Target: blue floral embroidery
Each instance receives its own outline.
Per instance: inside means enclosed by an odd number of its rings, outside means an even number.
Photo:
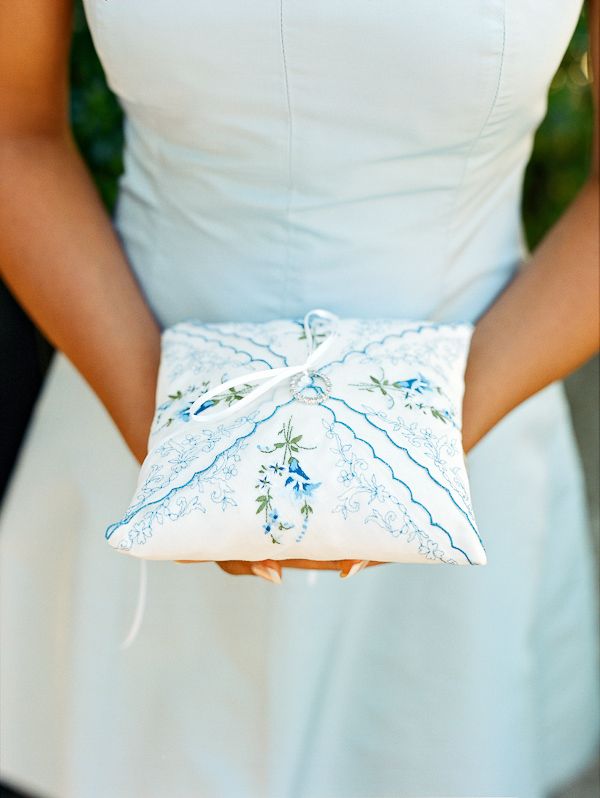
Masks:
[[[400,416],[391,419],[386,413],[363,404],[363,409],[368,416],[376,417],[382,425],[389,426],[392,432],[399,432],[414,449],[422,449],[425,456],[432,461],[448,485],[452,487],[461,500],[463,508],[473,523],[475,523],[469,492],[462,478],[465,470],[456,465],[452,466],[448,461],[457,457],[458,449],[456,440],[448,438],[447,434],[437,434],[428,427],[423,427],[414,422],[408,423]]]
[[[364,418],[368,423],[383,433],[393,445],[404,452],[410,461],[426,472],[431,480],[435,484],[447,493],[453,503],[465,517],[483,547],[483,543],[478,532],[477,527],[470,504],[468,494],[463,502],[461,494],[457,497],[452,489],[454,482],[448,477],[448,472],[441,469],[442,481],[435,475],[426,464],[416,457],[412,447],[403,445],[381,425],[373,421],[373,416],[385,421],[387,418],[386,414],[366,405],[361,405],[362,409],[358,409],[339,397],[330,396],[330,401],[338,402],[349,410]],[[457,474],[466,474],[463,464],[461,468],[458,464],[463,459],[458,455],[457,442],[453,440],[448,446],[448,451],[453,450],[453,455],[457,463],[452,470]],[[419,427],[421,431],[425,430],[422,435],[430,435],[432,431],[427,428]],[[392,430],[396,431],[401,428],[394,422],[387,422],[392,424]],[[398,417],[399,424],[404,423],[402,419]]]
[[[201,324],[202,328],[216,333],[222,337],[231,338],[251,345],[259,349],[265,350],[282,362],[285,367],[289,365],[287,356],[275,350],[272,345],[281,343],[282,331],[276,323],[265,323],[213,323]],[[269,333],[269,327],[273,327],[273,331]]]
[[[316,449],[302,444],[303,434],[295,434],[291,416],[283,425],[277,435],[283,440],[277,440],[270,448],[260,446],[256,447],[263,453],[281,455],[281,460],[267,465],[263,464],[259,469],[259,477],[255,487],[261,491],[255,500],[259,504],[255,514],[265,514],[264,533],[270,535],[273,543],[281,543],[284,532],[295,527],[294,523],[289,520],[283,520],[274,505],[276,495],[282,497],[287,493],[292,495],[300,504],[299,513],[302,520],[301,529],[295,541],[299,542],[304,536],[308,527],[309,517],[314,511],[309,499],[321,483],[312,481],[301,465],[297,455],[302,450]]]
[[[407,542],[417,541],[419,553],[423,554],[426,559],[438,559],[447,564],[458,564],[454,558],[448,558],[439,543],[425,533],[412,520],[405,505],[395,497],[389,496],[390,501],[397,508],[382,514],[378,509],[374,508],[369,516],[365,519],[365,523],[373,521],[387,531],[394,537],[404,536]]]
[[[365,391],[377,393],[386,398],[387,407],[392,409],[395,405],[394,393],[400,394],[404,400],[404,406],[408,409],[421,411],[444,423],[450,422],[455,425],[453,413],[447,408],[440,409],[432,404],[421,399],[427,394],[433,394],[443,395],[442,389],[431,382],[426,376],[419,372],[415,377],[401,380],[391,380],[386,377],[384,369],[379,367],[379,376],[369,375],[370,382],[350,383],[350,385]]]
[[[211,338],[196,330],[188,330],[184,328],[175,333],[172,329],[167,329],[163,335],[161,347],[161,360],[168,368],[166,374],[171,384],[183,374],[202,375],[228,370],[233,366],[241,366],[256,363],[270,368],[270,363],[262,357],[254,357],[247,351],[226,343],[216,338]],[[205,342],[206,346],[198,346],[197,340]]]
[[[185,423],[190,422],[190,408],[198,396],[207,392],[210,387],[210,381],[203,381],[199,386],[191,385],[183,390],[178,390],[173,394],[168,394],[168,400],[158,406],[156,420],[153,426],[153,433],[170,425],[175,421],[181,421]],[[253,389],[252,385],[245,383],[239,386],[233,387],[220,394],[214,396],[202,404],[193,414],[195,416],[204,411],[221,403],[230,406],[244,397]],[[165,411],[173,407],[174,403],[181,403],[177,409],[173,410],[165,422],[161,424]],[[185,398],[191,395],[189,399]]]
[[[458,564],[454,558],[449,557],[441,546],[412,520],[406,506],[379,481],[374,473],[370,471],[368,462],[354,452],[352,444],[343,442],[335,427],[335,421],[331,422],[323,419],[322,423],[326,431],[326,437],[335,443],[331,451],[340,456],[335,465],[339,468],[338,480],[345,488],[338,496],[340,503],[331,510],[335,513],[339,512],[346,521],[350,513],[358,513],[362,507],[362,500],[366,499],[370,512],[364,519],[365,524],[371,521],[388,531],[394,537],[404,536],[407,542],[418,541],[418,551],[428,559],[436,559],[449,564]],[[372,505],[380,505],[382,510]]]
[[[153,463],[143,483],[137,492],[132,503],[130,510],[138,509],[151,495],[168,487],[180,473],[197,461],[202,454],[213,451],[222,441],[230,438],[239,428],[244,426],[252,419],[254,414],[233,419],[229,424],[220,424],[214,428],[202,429],[193,435],[189,434],[173,438],[157,445],[156,451],[161,457],[161,463]]]
[[[162,500],[150,505],[137,521],[131,525],[126,536],[119,542],[119,548],[129,550],[134,545],[141,545],[154,535],[157,526],[162,526],[168,521],[172,522],[195,511],[207,512],[206,500],[203,501],[203,495],[207,494],[211,503],[218,506],[223,511],[236,505],[233,489],[229,483],[232,477],[238,474],[239,452],[248,445],[247,441],[241,440],[216,459],[211,468],[196,474],[188,484],[189,490],[184,494],[178,491],[169,494]]]

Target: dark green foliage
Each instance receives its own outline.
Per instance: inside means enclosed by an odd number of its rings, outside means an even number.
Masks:
[[[565,208],[584,181],[589,171],[592,134],[592,115],[591,92],[582,67],[588,45],[585,13],[580,20],[570,45],[550,89],[548,113],[536,136],[535,147],[526,175],[523,209],[526,230],[530,246],[534,246]],[[90,167],[107,208],[113,209],[117,189],[117,178],[122,170],[122,112],[115,98],[108,89],[89,34],[79,1],[76,10],[72,51],[71,55],[72,119],[76,139]]]
[[[593,134],[593,119],[591,90],[585,73],[588,42],[585,12],[581,18],[562,63],[552,83],[549,94],[548,112],[536,135],[534,151],[526,173],[523,210],[528,240],[532,249],[548,229],[557,219],[585,181],[590,169]]]
[[[74,29],[70,60],[71,78],[71,117],[75,138],[93,174],[96,184],[107,207],[112,211],[117,193],[117,179],[122,170],[122,149],[123,145],[122,122],[122,112],[115,97],[108,88],[89,33],[81,4],[77,1],[74,19]]]

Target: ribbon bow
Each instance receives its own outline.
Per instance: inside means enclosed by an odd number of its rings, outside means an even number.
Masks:
[[[237,412],[255,401],[287,378],[291,378],[304,373],[309,380],[314,373],[314,366],[321,361],[326,353],[331,347],[336,336],[339,317],[329,311],[321,309],[314,309],[305,314],[303,323],[309,352],[305,362],[298,365],[264,369],[245,373],[224,382],[199,395],[193,402],[188,411],[189,417],[193,419],[195,423],[213,423]],[[254,389],[240,400],[219,412],[202,415],[195,415],[205,403],[215,396],[229,389],[244,384],[260,383],[264,385],[256,385]],[[309,324],[313,315],[331,322],[333,326],[327,338],[315,347],[315,336]]]

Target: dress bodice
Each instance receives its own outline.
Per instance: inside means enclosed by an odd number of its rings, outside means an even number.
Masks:
[[[457,4],[425,0],[225,0],[219,4],[205,0],[86,0],[85,6],[94,41],[109,82],[125,111],[125,171],[121,177],[115,222],[136,275],[160,322],[165,325],[185,318],[255,320],[301,315],[315,304],[348,315],[444,319],[475,318],[505,284],[526,253],[520,219],[521,183],[536,129],[545,112],[548,87],[576,24],[582,0],[462,0]]]

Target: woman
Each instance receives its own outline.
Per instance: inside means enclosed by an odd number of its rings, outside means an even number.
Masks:
[[[591,757],[598,739],[596,596],[585,519],[581,474],[561,380],[593,354],[597,345],[596,281],[598,156],[584,189],[530,258],[522,240],[519,209],[523,173],[549,87],[580,13],[580,0],[464,2],[455,3],[318,0],[247,3],[86,0],[86,11],[99,57],[126,114],[125,168],[114,221],[108,218],[72,140],[68,123],[66,70],[70,31],[71,0],[23,0],[0,9],[1,109],[0,263],[8,286],[57,350],[2,512],[4,778],[49,796],[343,798],[398,796],[542,796],[577,773]],[[477,320],[466,376],[464,436],[476,513],[489,556],[486,568],[454,569],[382,564],[341,582],[353,562],[317,563],[266,561],[253,579],[249,563],[151,564],[149,607],[139,638],[124,654],[117,649],[131,615],[138,569],[106,546],[102,531],[128,504],[152,417],[161,328],[186,317],[254,321],[301,315],[314,304],[344,315]],[[598,1],[590,3],[590,28],[597,31]]]

